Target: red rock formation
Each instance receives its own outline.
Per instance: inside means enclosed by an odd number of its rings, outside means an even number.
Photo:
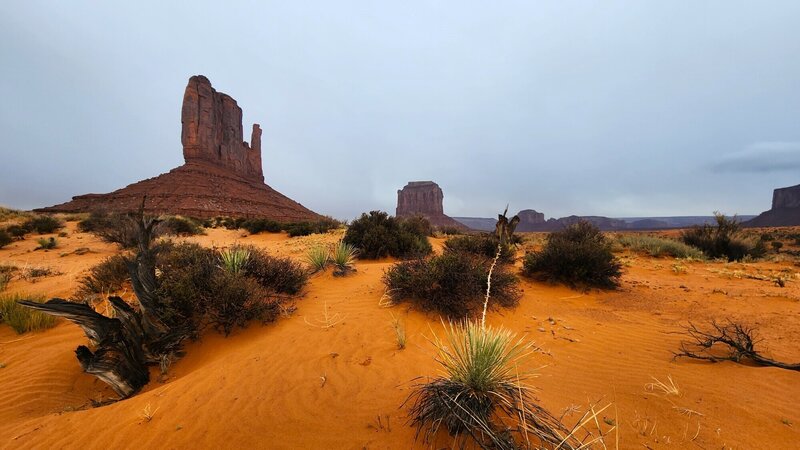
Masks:
[[[775,189],[773,193],[772,209],[793,208],[800,208],[800,184],[795,186]]]
[[[414,182],[409,182],[402,190],[398,190],[398,200],[396,212],[396,217],[407,217],[418,215],[425,217],[435,226],[441,226],[456,227],[460,229],[466,228],[463,224],[447,216],[443,212],[443,192],[437,184],[431,181],[416,181]]]
[[[773,193],[772,208],[749,221],[744,223],[745,226],[752,227],[787,226],[796,226],[800,225],[800,185],[775,189]]]
[[[518,231],[531,231],[539,228],[546,223],[544,214],[531,209],[527,209],[519,212],[517,215],[521,219],[516,229]]]
[[[254,124],[251,142],[253,142],[252,148],[243,140],[242,111],[235,100],[227,95],[216,91],[206,77],[199,75],[191,77],[185,91],[182,110],[182,139],[184,158],[186,162],[205,161],[230,169],[243,177],[263,180],[263,174],[260,162],[260,141],[261,131],[258,124]]]
[[[189,81],[184,96],[182,112],[182,141],[185,164],[165,174],[135,183],[108,194],[90,194],[73,197],[72,201],[38,210],[45,212],[82,212],[96,210],[127,212],[138,210],[143,197],[147,197],[145,208],[148,213],[178,214],[202,218],[218,216],[247,217],[261,217],[281,221],[317,220],[320,216],[264,184],[261,155],[261,130],[258,124],[253,125],[251,145],[242,141],[242,110],[231,96],[215,91],[205,76],[192,76]]]

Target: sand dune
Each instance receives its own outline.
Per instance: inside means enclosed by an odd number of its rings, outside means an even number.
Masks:
[[[82,372],[72,351],[87,340],[77,326],[63,322],[51,330],[21,336],[0,324],[0,405],[0,448],[421,448],[401,406],[416,378],[438,374],[429,337],[442,330],[438,317],[401,305],[385,308],[379,304],[384,291],[381,276],[393,261],[358,262],[355,275],[335,279],[329,272],[313,277],[294,314],[269,325],[252,324],[226,338],[211,331],[187,347],[187,356],[174,364],[166,381],[153,381],[136,397],[95,409],[91,402],[112,398],[114,393],[100,381]],[[795,448],[800,440],[800,373],[783,370],[727,363],[712,364],[671,358],[682,337],[677,333],[690,317],[694,321],[731,317],[757,325],[771,355],[782,360],[800,361],[800,280],[792,263],[729,264],[700,262],[684,263],[685,273],[673,271],[674,261],[626,254],[627,263],[620,291],[582,293],[559,286],[523,281],[524,296],[516,309],[490,313],[489,322],[509,328],[535,342],[542,350],[526,363],[539,376],[532,380],[542,404],[557,416],[569,408],[584,411],[590,403],[612,406],[601,415],[618,424],[620,448]],[[0,251],[2,263],[47,265],[63,273],[34,283],[14,280],[8,291],[67,296],[73,291],[82,272],[117,250],[87,234],[77,233],[71,223],[68,237],[61,239],[61,249],[32,252],[33,240],[20,241]],[[277,254],[301,258],[306,248],[317,240],[335,241],[336,235],[290,239],[281,233],[242,237],[242,233],[216,229],[193,239],[207,246],[224,246],[237,242],[252,243]],[[783,270],[795,277],[782,289],[766,281],[736,277],[742,274]],[[390,324],[393,315],[406,323],[408,348],[398,351]],[[669,396],[645,389],[654,377],[665,382],[671,376],[681,395]],[[81,247],[91,248],[91,254],[59,256]],[[434,448],[450,447],[450,439],[443,435]],[[567,423],[577,420],[580,412],[566,415]],[[146,409],[153,413],[150,421],[141,417]]]

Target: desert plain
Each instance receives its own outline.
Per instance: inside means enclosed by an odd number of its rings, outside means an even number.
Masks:
[[[439,315],[388,301],[382,276],[396,260],[356,261],[356,272],[346,277],[334,277],[330,270],[313,275],[305,289],[273,324],[252,323],[227,337],[211,331],[185,346],[186,356],[174,362],[164,377],[153,367],[150,382],[137,396],[106,404],[117,395],[100,380],[82,372],[73,351],[87,340],[80,328],[63,320],[49,330],[20,334],[0,323],[0,448],[184,448],[200,446],[207,448],[450,448],[454,443],[444,431],[431,444],[416,439],[404,404],[414,384],[440,373],[432,338],[444,329]],[[782,361],[800,362],[800,267],[796,258],[780,255],[753,262],[661,259],[617,248],[624,270],[618,290],[583,290],[521,278],[523,295],[516,308],[490,311],[486,322],[503,326],[533,344],[534,351],[519,370],[536,374],[530,381],[542,406],[571,426],[589,410],[601,411],[591,425],[608,448],[789,449],[800,443],[800,385],[796,371],[736,363],[673,359],[690,321],[702,326],[712,320],[735,320],[756,327],[763,353]],[[69,222],[56,250],[35,250],[37,239],[27,238],[0,249],[0,263],[20,268],[47,267],[55,274],[28,280],[14,276],[4,292],[69,298],[88,269],[121,250]],[[200,236],[180,238],[218,249],[246,243],[302,262],[311,246],[340,241],[344,230],[293,238],[283,233],[252,234],[214,227]],[[546,233],[524,233],[517,255],[541,246]],[[406,348],[398,349],[392,321],[404,324],[407,338]],[[444,238],[430,237],[435,252],[441,252]],[[134,302],[130,288],[118,294]],[[655,233],[676,236],[677,230]]]

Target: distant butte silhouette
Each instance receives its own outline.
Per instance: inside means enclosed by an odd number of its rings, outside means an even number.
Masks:
[[[443,191],[434,181],[411,181],[402,190],[398,190],[398,201],[396,211],[396,217],[409,217],[417,215],[425,217],[433,226],[444,227],[454,227],[460,229],[466,229],[466,226],[444,214],[443,209]]]
[[[146,196],[145,212],[153,214],[174,214],[202,218],[221,216],[265,218],[284,222],[320,219],[319,215],[264,184],[261,150],[261,127],[257,124],[253,125],[250,144],[243,141],[242,110],[233,98],[215,90],[206,76],[198,75],[190,78],[184,94],[181,117],[182,127],[181,139],[185,164],[159,176],[141,181],[107,194],[88,194],[73,197],[69,202],[36,210],[42,212],[83,212],[96,211],[134,212],[141,207],[142,199]]]
[[[752,227],[791,226],[796,226],[800,225],[800,184],[794,186],[775,189],[773,193],[772,207],[755,218],[744,223],[745,226]]]

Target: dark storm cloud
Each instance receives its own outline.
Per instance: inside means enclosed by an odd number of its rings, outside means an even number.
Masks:
[[[29,208],[59,203],[86,192],[107,192],[180,165],[180,107],[184,87],[190,75],[206,74],[217,89],[236,98],[244,111],[245,128],[255,121],[263,126],[264,175],[271,186],[319,212],[347,219],[369,209],[394,210],[397,190],[410,180],[436,180],[445,191],[445,210],[452,215],[493,216],[508,203],[512,211],[531,207],[552,216],[583,214],[626,216],[759,212],[768,207],[773,187],[798,184],[798,171],[775,170],[774,152],[729,155],[762,142],[800,142],[800,57],[800,1],[619,2],[365,2],[59,2],[27,1],[0,3],[0,204]],[[737,172],[736,167],[765,169]]]
[[[800,142],[766,142],[752,145],[743,151],[726,155],[717,163],[712,166],[713,170],[719,172],[741,172],[766,173],[786,171],[792,171],[796,174],[800,174]]]

